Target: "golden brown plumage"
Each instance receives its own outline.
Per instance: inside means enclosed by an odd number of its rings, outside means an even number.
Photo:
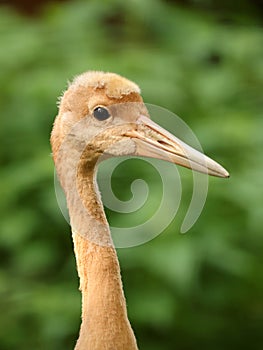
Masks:
[[[228,173],[219,165],[207,157],[192,149],[150,120],[147,110],[143,103],[139,87],[134,83],[116,74],[99,72],[87,72],[77,77],[64,94],[60,102],[59,113],[55,121],[51,137],[51,142],[54,161],[59,178],[66,195],[71,222],[75,252],[82,296],[82,321],[79,338],[75,350],[137,350],[136,340],[127,316],[126,305],[122,287],[119,265],[115,249],[112,243],[109,227],[103,209],[96,182],[96,167],[102,156],[137,155],[159,158],[217,176],[227,177]]]

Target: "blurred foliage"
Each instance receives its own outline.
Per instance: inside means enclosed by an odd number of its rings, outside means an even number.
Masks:
[[[77,336],[80,319],[80,297],[69,228],[58,208],[53,189],[53,164],[50,156],[49,135],[56,112],[56,98],[65,87],[65,81],[74,75],[90,69],[113,71],[126,76],[140,85],[146,102],[166,107],[181,116],[195,132],[207,153],[220,162],[232,173],[230,180],[210,179],[210,190],[204,211],[195,226],[185,235],[177,234],[187,199],[182,204],[182,212],[158,238],[140,247],[119,250],[129,314],[141,349],[214,349],[263,349],[262,327],[263,323],[263,235],[263,160],[262,156],[263,104],[263,31],[257,11],[244,11],[252,6],[250,0],[242,1],[242,11],[235,6],[229,9],[228,1],[221,2],[220,11],[199,11],[198,4],[209,5],[210,1],[188,1],[188,7],[157,0],[112,1],[89,1],[73,1],[62,5],[50,4],[39,18],[25,18],[6,7],[0,7],[0,99],[1,111],[0,140],[1,181],[0,224],[0,342],[2,350],[17,349],[72,349]],[[118,193],[129,193],[130,189],[124,174],[119,186],[114,185]],[[129,179],[136,178],[137,171],[128,165]],[[184,187],[186,196],[192,192],[189,178]],[[108,212],[109,220],[122,220],[120,215]]]

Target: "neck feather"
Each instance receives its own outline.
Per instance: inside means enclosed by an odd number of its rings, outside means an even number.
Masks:
[[[82,321],[79,338],[77,342],[75,350],[137,350],[136,340],[127,316],[126,304],[122,286],[119,263],[117,257],[116,251],[112,243],[109,227],[104,212],[96,181],[96,165],[91,163],[87,164],[88,155],[85,151],[82,155],[77,167],[77,177],[73,172],[71,177],[72,163],[69,170],[61,169],[60,174],[67,174],[67,178],[62,181],[67,198],[68,207],[70,215],[73,234],[74,247],[76,258],[78,272],[80,280],[80,289],[82,293]]]
[[[137,350],[136,341],[127,316],[126,305],[122,287],[119,265],[115,249],[111,247],[100,246],[90,242],[75,232],[73,238],[82,295],[82,322],[78,341],[75,350]]]

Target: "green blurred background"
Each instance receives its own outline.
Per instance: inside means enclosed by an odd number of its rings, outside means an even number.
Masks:
[[[66,87],[66,81],[75,75],[90,69],[114,71],[140,84],[145,101],[168,108],[183,118],[198,137],[206,153],[224,165],[232,173],[229,180],[211,178],[208,198],[203,213],[192,229],[185,235],[179,234],[179,228],[190,197],[192,184],[185,171],[186,180],[183,189],[186,194],[179,214],[161,236],[142,246],[118,251],[122,272],[130,319],[137,336],[139,347],[144,350],[203,349],[263,349],[263,231],[263,140],[263,2],[244,0],[236,2],[204,0],[172,1],[144,0],[123,1],[115,0],[97,2],[80,0],[55,3],[16,1],[17,8],[11,7],[12,1],[2,3],[0,9],[0,101],[1,111],[0,138],[1,142],[0,203],[0,346],[1,350],[18,349],[72,349],[78,333],[80,318],[80,296],[69,227],[59,210],[54,193],[53,180],[53,163],[50,155],[49,136],[54,118],[57,112],[56,99]],[[129,182],[124,171],[116,175],[115,190],[125,197],[130,195],[130,182],[138,173],[128,164]],[[108,211],[109,220],[118,223],[122,215]],[[157,180],[151,184],[159,191],[160,184]],[[149,174],[142,166],[142,173]]]

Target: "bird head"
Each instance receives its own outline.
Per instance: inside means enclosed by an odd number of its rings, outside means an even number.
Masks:
[[[216,162],[192,148],[151,120],[149,114],[141,96],[139,87],[134,83],[114,73],[95,72],[91,71],[76,77],[62,97],[60,102],[59,113],[55,121],[51,137],[52,150],[55,162],[57,161],[59,150],[69,134],[79,142],[74,142],[74,147],[79,148],[84,145],[87,150],[86,161],[88,165],[96,163],[101,156],[116,156],[129,155],[149,157],[165,160],[201,172],[220,177],[229,177],[228,172]]]

